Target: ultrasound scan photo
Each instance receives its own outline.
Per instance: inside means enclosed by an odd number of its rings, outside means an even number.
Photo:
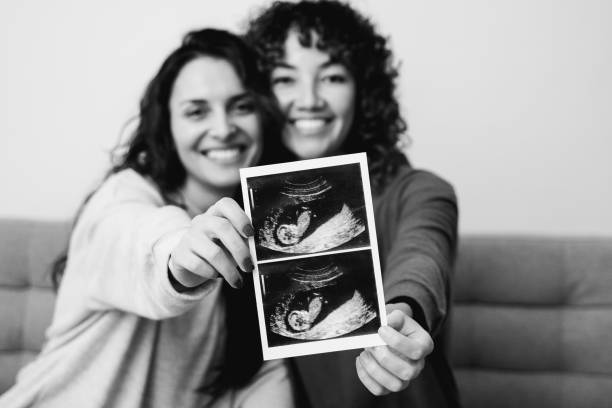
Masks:
[[[354,154],[241,169],[241,181],[245,211],[250,218],[256,234],[249,241],[251,255],[255,261],[254,282],[264,359],[280,358],[366,347],[384,344],[377,333],[379,328],[386,323],[383,292],[366,158],[365,154]]]
[[[256,231],[256,245],[259,260],[284,257],[294,254],[309,254],[336,249],[360,247],[369,245],[367,231],[363,190],[361,185],[359,165],[354,164],[308,171],[301,171],[255,178],[249,181],[253,203],[253,225]]]
[[[376,307],[376,290],[370,253],[363,251],[263,264],[260,269],[260,276],[268,337],[270,345],[290,344],[300,340],[321,340],[353,334],[375,333],[380,325]]]

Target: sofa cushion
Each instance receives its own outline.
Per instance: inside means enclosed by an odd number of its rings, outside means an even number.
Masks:
[[[44,337],[44,332],[50,322],[53,310],[55,297],[50,280],[51,265],[57,256],[66,247],[70,226],[67,222],[12,220],[0,220],[0,387],[0,394],[14,383],[16,373],[20,367],[33,358],[41,349]]]
[[[454,294],[455,306],[452,318],[450,352],[465,405],[471,407],[574,407],[599,407],[612,400],[612,238],[588,239],[573,238],[569,239],[509,237],[463,237],[460,247],[455,274]]]

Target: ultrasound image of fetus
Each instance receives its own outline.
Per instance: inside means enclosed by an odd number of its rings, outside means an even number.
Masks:
[[[311,260],[299,266],[293,271],[288,273],[291,282],[291,291],[281,296],[275,304],[272,311],[269,315],[269,326],[273,332],[282,336],[302,340],[318,340],[336,337],[349,333],[361,327],[376,317],[376,312],[374,306],[371,302],[366,301],[352,280],[335,264],[320,264],[321,261]]]
[[[286,179],[280,193],[282,197],[276,205],[270,209],[263,222],[263,226],[258,235],[258,241],[261,246],[271,250],[292,254],[313,253],[335,248],[348,242],[366,230],[363,218],[355,215],[353,210],[343,201],[342,197],[335,194],[333,188],[324,177],[319,176],[313,179],[300,180],[296,177]]]
[[[305,232],[309,226],[313,215],[312,211],[309,207],[301,205],[287,207],[284,211],[280,212],[277,221],[275,231],[275,238],[281,246],[288,246],[296,244],[300,241]]]
[[[323,294],[317,290],[312,292],[301,292],[292,296],[287,305],[288,312],[285,313],[286,319],[285,324],[288,329],[295,332],[302,332],[311,328],[321,313],[324,304],[328,303]]]

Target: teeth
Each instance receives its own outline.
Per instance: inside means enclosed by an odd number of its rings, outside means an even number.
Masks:
[[[230,160],[237,158],[240,154],[240,148],[236,147],[234,148],[225,148],[213,149],[207,150],[204,154],[210,159],[223,161]]]
[[[297,129],[302,131],[309,132],[317,131],[322,129],[326,125],[326,121],[322,119],[298,119],[300,120],[295,120],[294,124]]]

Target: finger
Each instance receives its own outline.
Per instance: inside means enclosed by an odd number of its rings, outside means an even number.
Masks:
[[[253,263],[251,259],[248,247],[243,237],[236,231],[234,227],[227,219],[215,216],[207,216],[201,223],[203,233],[207,236],[218,239],[223,246],[229,253],[237,265],[245,272],[252,272],[253,268]]]
[[[204,234],[203,234],[192,242],[192,249],[195,254],[214,268],[216,272],[222,276],[233,288],[241,288],[243,285],[243,279],[237,269],[233,259],[224,249],[221,245],[216,243]]]
[[[367,373],[360,360],[360,357],[357,357],[356,362],[356,368],[358,376],[363,385],[373,394],[379,396],[384,395],[389,393],[389,391],[383,387],[378,383]]]
[[[406,303],[402,302],[398,302],[400,303],[387,303],[385,306],[387,314],[388,316],[393,310],[398,310],[402,312],[409,317],[413,318],[413,311],[411,307],[411,306]]]
[[[202,282],[198,279],[189,277],[194,275],[208,279],[218,278],[220,276],[211,265],[196,254],[191,251],[185,251],[181,253],[174,255],[170,258],[169,267],[174,276],[179,282],[185,286],[196,286]],[[185,271],[189,273],[186,276],[184,273]]]
[[[389,312],[389,308],[387,304],[388,313],[387,314],[387,324],[391,327],[405,335],[410,335],[414,331],[415,331],[422,327],[413,319],[401,310],[397,309],[391,309]]]
[[[408,330],[409,334],[405,334],[396,330],[389,326],[384,326],[379,329],[378,332],[384,342],[396,352],[412,360],[418,360],[422,359],[431,353],[434,347],[433,342],[429,334],[416,323],[413,321],[416,326],[416,328]]]
[[[209,209],[206,214],[227,218],[237,231],[239,231],[242,236],[246,238],[250,237],[254,235],[254,231],[250,221],[246,214],[236,201],[228,197],[224,197],[218,201],[212,206]]]
[[[380,366],[399,379],[403,382],[409,381],[417,376],[419,371],[418,363],[405,360],[395,353],[387,346],[378,346],[368,349]]]
[[[359,357],[363,367],[369,376],[384,388],[390,391],[396,392],[401,390],[403,386],[402,381],[381,366],[370,352],[369,349],[365,349],[360,355]]]

